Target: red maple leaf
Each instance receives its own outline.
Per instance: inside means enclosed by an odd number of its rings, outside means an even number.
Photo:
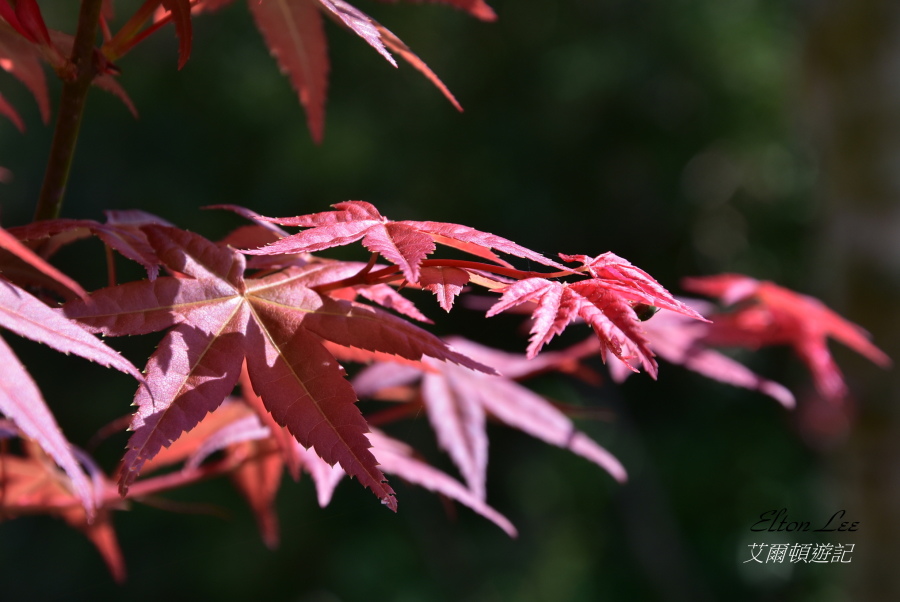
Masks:
[[[170,328],[144,370],[150,387],[138,391],[135,401],[138,408],[132,423],[133,434],[124,457],[119,487],[125,492],[145,462],[216,408],[234,388],[245,358],[252,386],[275,421],[289,430],[303,446],[312,447],[330,464],[338,463],[392,508],[397,504],[368,447],[366,423],[355,404],[356,396],[338,362],[322,341],[421,361],[425,356],[455,362],[477,369],[490,370],[454,351],[430,333],[374,307],[320,295],[306,286],[321,267],[291,268],[259,278],[244,278],[244,257],[233,250],[187,232],[168,227],[153,225],[143,227],[151,246],[165,267],[184,277],[160,277],[153,281],[135,282],[94,292],[88,302],[76,300],[62,307],[64,312],[97,332],[115,336],[147,333]]]
[[[264,2],[249,1],[249,6],[256,24],[272,54],[298,94],[299,100],[306,111],[308,126],[314,141],[318,143],[323,139],[329,65],[326,40],[322,19],[323,14],[363,39],[396,68],[397,64],[390,51],[395,52],[432,82],[459,111],[463,109],[449,90],[430,68],[393,33],[357,8],[344,0],[268,0]],[[495,14],[482,0],[446,0],[451,4],[482,20],[494,20]],[[205,0],[196,5],[194,12],[218,10],[233,0]]]
[[[321,142],[324,134],[325,106],[329,66],[326,41],[322,18],[317,2],[313,0],[274,0],[263,2],[249,2],[249,7],[257,26],[272,54],[298,94],[300,102],[306,112],[308,125],[314,142]]]
[[[793,408],[795,404],[794,396],[784,386],[758,375],[742,364],[709,347],[706,340],[713,323],[702,322],[674,312],[661,312],[644,322],[644,333],[657,356],[712,379],[735,386],[757,391],[773,398],[787,408]],[[607,363],[614,381],[621,382],[634,372],[631,367],[615,359]],[[690,306],[709,316],[713,311],[707,302],[690,299]],[[594,344],[599,348],[599,342]]]
[[[580,255],[574,256],[560,255],[566,261],[581,261],[592,278],[572,283],[553,281],[542,278],[528,278],[499,289],[502,293],[500,300],[486,313],[489,317],[523,304],[535,303],[528,356],[535,357],[542,347],[574,321],[581,319],[592,328],[603,345],[603,354],[611,353],[634,369],[634,364],[641,365],[654,379],[657,373],[657,366],[643,330],[642,321],[635,311],[636,305],[651,306],[677,312],[701,320],[705,319],[691,308],[677,300],[648,274],[621,258],[608,252],[593,259]]]
[[[189,58],[191,50],[192,40],[191,5],[190,0],[160,0],[161,6],[170,14],[176,30],[176,34],[179,39],[179,50],[178,69],[183,68]]]
[[[705,338],[708,344],[726,346],[741,346],[755,349],[769,345],[790,345],[811,372],[817,389],[824,398],[834,401],[843,400],[848,394],[848,388],[828,349],[827,340],[833,338],[843,343],[882,367],[888,367],[892,360],[871,342],[869,334],[860,327],[846,320],[828,308],[817,299],[788,290],[771,282],[761,281],[740,274],[724,274],[715,276],[688,278],[682,284],[688,290],[718,298],[728,305],[734,306],[731,310],[712,316],[713,324]]]
[[[442,222],[394,221],[385,217],[371,204],[361,201],[348,201],[332,205],[338,210],[286,218],[260,218],[279,225],[309,228],[305,231],[284,238],[259,249],[245,250],[244,253],[257,255],[307,253],[349,244],[361,240],[364,247],[399,267],[409,283],[418,283],[422,261],[435,250],[437,243],[449,246],[505,266],[510,266],[494,254],[494,250],[564,270],[563,266],[507,239],[466,226]]]
[[[449,265],[448,267],[428,267],[422,268],[418,284],[424,288],[434,293],[438,300],[440,306],[447,312],[451,310],[455,299],[462,291],[464,286],[469,282],[469,272]]]

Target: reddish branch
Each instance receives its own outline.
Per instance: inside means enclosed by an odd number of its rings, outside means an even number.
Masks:
[[[102,0],[83,0],[81,6],[71,58],[71,63],[74,67],[74,78],[64,80],[59,111],[46,171],[35,214],[35,221],[57,218],[60,213],[76,145],[88,91],[97,71],[93,58],[94,46],[102,4]]]

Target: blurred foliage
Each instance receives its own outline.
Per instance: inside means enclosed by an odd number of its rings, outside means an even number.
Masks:
[[[327,24],[333,70],[324,145],[312,144],[296,99],[240,3],[195,21],[194,53],[183,71],[177,73],[175,32],[165,30],[123,60],[121,80],[142,114],[135,121],[115,98],[96,90],[90,99],[64,215],[100,219],[103,209],[140,208],[212,237],[239,223],[233,216],[198,209],[213,203],[238,203],[270,216],[308,213],[349,198],[367,200],[393,219],[426,219],[462,223],[503,236],[547,254],[616,252],[650,272],[676,293],[681,276],[735,270],[809,292],[812,236],[823,215],[815,199],[816,163],[797,117],[802,29],[793,4],[771,0],[492,0],[500,20],[486,25],[444,6],[359,2],[360,6],[408,43],[448,84],[467,111],[458,115],[427,82],[405,64],[396,72],[359,40]],[[310,480],[286,484],[280,498],[283,543],[278,551],[265,550],[248,511],[223,480],[166,496],[184,510],[211,499],[228,517],[137,507],[116,519],[129,570],[128,584],[115,587],[85,539],[48,519],[17,520],[0,526],[0,571],[5,599],[251,599],[329,601],[817,600],[839,600],[843,566],[744,565],[754,538],[749,528],[764,511],[786,507],[797,520],[825,521],[839,506],[818,456],[793,432],[793,418],[768,399],[712,383],[664,364],[659,382],[636,376],[623,386],[592,390],[562,379],[542,381],[542,391],[564,401],[612,410],[612,421],[581,421],[580,426],[621,458],[632,477],[623,487],[584,461],[497,427],[492,434],[489,502],[515,522],[522,536],[515,542],[464,509],[449,518],[435,496],[399,485],[400,512],[392,516],[354,483],[342,483],[330,508],[318,509]],[[72,440],[86,442],[98,425],[128,412],[133,387],[126,379],[25,342],[13,342],[26,364],[46,366],[35,376]],[[0,122],[0,161],[16,178],[0,190],[4,226],[27,222],[32,212],[50,136],[29,99],[6,77],[0,85],[27,118],[27,136]],[[103,285],[100,244],[84,243],[84,248],[60,258],[60,265],[89,286]],[[796,361],[777,353],[748,358],[754,368],[797,389],[805,382]],[[490,323],[462,309],[439,325],[475,336],[514,331],[515,321]],[[423,417],[392,430],[441,462]],[[117,345],[140,365],[153,343],[140,340]],[[524,337],[479,341],[524,350]],[[112,463],[124,438],[102,444]]]

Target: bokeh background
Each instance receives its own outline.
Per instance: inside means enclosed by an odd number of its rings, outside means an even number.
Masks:
[[[898,310],[900,265],[900,5],[893,0],[491,0],[500,20],[487,25],[443,5],[356,3],[407,42],[447,83],[467,110],[460,115],[407,64],[395,71],[360,40],[327,23],[332,69],[325,142],[313,145],[295,95],[273,62],[242,3],[195,20],[194,50],[188,65],[178,73],[174,32],[158,34],[123,60],[121,81],[141,112],[136,121],[114,97],[97,90],[91,96],[63,215],[101,220],[103,209],[141,208],[214,238],[241,222],[200,206],[233,202],[272,216],[310,213],[349,198],[372,202],[391,218],[458,222],[498,234],[547,254],[616,252],[645,269],[678,294],[680,277],[735,270],[815,295],[874,333],[875,342],[894,358],[900,357]],[[249,512],[225,480],[203,484],[115,516],[130,575],[125,586],[115,586],[88,540],[53,519],[38,517],[0,523],[0,588],[3,599],[60,600],[252,599],[304,601],[883,600],[900,599],[900,429],[898,377],[834,346],[858,402],[853,423],[817,420],[812,386],[799,361],[779,349],[738,357],[765,375],[788,385],[800,399],[799,411],[787,413],[772,400],[663,365],[659,381],[632,377],[624,386],[591,388],[560,377],[534,383],[547,396],[587,408],[579,426],[620,457],[632,477],[623,487],[586,461],[499,427],[491,428],[489,502],[515,522],[522,535],[515,541],[464,508],[450,509],[429,493],[396,483],[401,511],[393,516],[355,483],[342,483],[331,506],[318,509],[311,481],[286,482],[279,499],[283,542],[277,551],[265,549]],[[128,412],[134,386],[127,378],[23,341],[10,341],[32,371],[71,440],[85,444],[101,425]],[[29,127],[26,136],[0,122],[0,163],[15,176],[0,188],[3,226],[30,221],[51,134],[21,84],[0,72],[0,91],[21,110]],[[823,522],[842,508],[861,528],[854,534],[803,534],[803,542],[857,544],[850,564],[748,565],[750,543],[801,542],[797,535],[751,533],[760,513],[781,508],[796,520]],[[525,348],[515,319],[485,320],[461,308],[447,320],[423,298],[441,332],[460,332],[505,349]],[[59,256],[59,265],[90,287],[105,284],[102,248],[89,242]],[[445,468],[423,416],[393,429]],[[113,342],[138,364],[151,352],[154,339]],[[72,31],[74,8],[46,6],[51,27]],[[111,468],[126,439],[113,437],[96,451]],[[120,263],[123,272],[139,278],[138,269]],[[123,16],[135,3],[117,4]]]

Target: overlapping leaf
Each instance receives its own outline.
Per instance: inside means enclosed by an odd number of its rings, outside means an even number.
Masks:
[[[42,21],[33,21],[34,17],[39,17],[40,13],[33,13],[37,6],[35,1],[31,0],[18,5],[31,8],[23,15],[32,18],[31,26],[25,27],[25,23],[12,15],[17,26],[25,33],[21,33],[0,18],[0,67],[12,75],[24,84],[35,98],[43,121],[47,123],[50,117],[50,103],[46,81],[41,63],[42,60],[48,60],[54,68],[60,68],[68,61],[65,57],[71,54],[73,36],[54,30],[47,30]],[[132,113],[136,115],[136,109],[127,94],[110,73],[102,72],[96,75],[93,84],[119,97]],[[16,110],[0,95],[0,113],[10,119],[20,131],[25,131],[24,123]],[[6,5],[4,0],[0,0],[0,10]],[[33,29],[36,35],[25,35]]]
[[[0,338],[0,411],[14,422],[24,434],[38,443],[63,469],[69,477],[75,493],[81,500],[89,517],[94,511],[94,500],[90,485],[71,448],[42,397],[36,385],[10,348]],[[73,353],[102,365],[115,368],[143,381],[139,372],[124,358],[73,322],[60,315],[23,289],[10,282],[0,279],[0,326],[24,337],[47,345],[63,353]],[[54,279],[59,273],[4,231],[0,229],[0,245]],[[83,289],[67,278],[68,286],[83,295]]]
[[[439,444],[451,456],[472,493],[480,499],[484,499],[488,444],[485,419],[489,415],[508,425],[549,443],[569,450],[594,462],[609,472],[616,480],[623,481],[626,477],[625,470],[615,457],[578,430],[564,414],[541,396],[505,376],[482,374],[454,366],[433,364],[425,372],[408,366],[382,363],[366,369],[354,379],[354,385],[361,395],[377,395],[380,391],[411,383],[421,378],[421,396]],[[522,362],[511,362],[504,353],[459,340],[458,345],[479,360],[494,365],[506,363],[521,369]],[[502,356],[498,363],[495,356]]]
[[[322,341],[394,355],[417,361],[427,357],[456,362],[477,369],[488,369],[454,351],[431,334],[374,307],[318,295],[307,286],[308,276],[320,267],[293,268],[257,279],[243,279],[244,261],[241,255],[196,235],[172,228],[152,225],[144,228],[151,246],[164,265],[184,278],[165,277],[104,289],[93,294],[89,303],[77,301],[65,305],[64,312],[95,330],[110,335],[140,334],[171,328],[146,366],[149,389],[137,391],[133,433],[124,460],[120,485],[124,492],[147,460],[218,406],[234,387],[245,359],[253,388],[278,424],[286,427],[305,447],[312,447],[330,464],[338,463],[393,508],[395,503],[390,487],[385,484],[365,437],[366,423],[355,404],[356,396],[342,369]]]
[[[108,211],[106,224],[91,220],[61,219],[45,220],[9,229],[10,233],[20,240],[29,241],[42,241],[44,256],[50,256],[61,247],[79,239],[94,235],[125,257],[138,263],[144,267],[150,279],[155,279],[159,272],[159,261],[140,227],[149,224],[169,225],[164,220],[146,212],[138,211]]]

